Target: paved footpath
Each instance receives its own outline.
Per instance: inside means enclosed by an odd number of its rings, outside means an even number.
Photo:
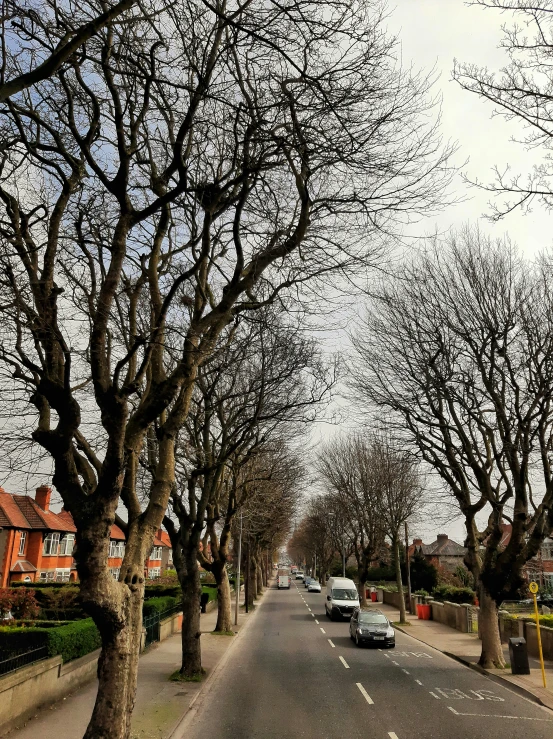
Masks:
[[[477,664],[481,651],[481,643],[477,635],[463,633],[435,621],[417,619],[416,616],[407,616],[408,625],[401,628],[405,633],[438,650],[457,659],[465,664],[480,670]],[[510,669],[498,670],[485,670],[486,674],[497,680],[504,680],[509,684],[523,690],[524,694],[553,710],[553,662],[545,659],[546,682],[548,687],[544,688],[539,660],[529,657],[531,674],[526,676],[520,675],[512,675]],[[394,606],[378,603],[377,607],[385,613],[391,621],[399,622],[399,612]],[[504,653],[506,662],[510,661],[508,645],[504,644]]]
[[[214,635],[210,633],[215,627],[217,614],[216,610],[201,616],[202,640],[202,662],[207,674],[202,683],[186,682],[173,682],[168,679],[181,665],[181,634],[176,634],[160,643],[153,644],[140,657],[137,696],[132,722],[132,739],[169,739],[176,736],[179,724],[198,696],[206,682],[237,636]],[[10,732],[9,739],[81,739],[87,726],[94,704],[97,688],[97,681],[93,680],[49,708],[43,708],[23,726]],[[241,608],[238,626],[233,627],[236,633],[245,627],[253,614],[246,615]]]

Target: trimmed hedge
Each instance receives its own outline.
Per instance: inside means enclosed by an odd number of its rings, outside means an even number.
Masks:
[[[540,626],[544,626],[549,628],[553,628],[553,614],[546,614],[542,615],[539,615],[539,620]],[[522,616],[518,618],[522,620],[536,622],[535,615],[531,615],[527,616]]]
[[[173,585],[164,584],[158,585],[146,585],[145,590],[145,600],[149,600],[156,597],[167,596],[178,597],[182,591],[179,582]]]
[[[366,582],[391,581],[396,580],[396,572],[394,567],[375,567],[367,569],[367,575]]]
[[[202,585],[202,593],[207,593],[209,596],[209,602],[217,600],[217,584],[207,583]]]
[[[180,598],[166,595],[167,596],[154,597],[144,601],[143,608],[143,615],[148,616],[157,613],[162,613],[180,602]]]
[[[67,587],[78,587],[79,583],[75,581],[67,582],[45,582],[39,581],[30,583],[22,581],[14,581],[10,583],[10,587],[29,587],[35,590],[38,590],[46,588],[55,588],[57,589]]]
[[[471,588],[463,587],[457,587],[443,584],[445,585],[439,585],[433,590],[432,594],[435,599],[439,601],[447,601],[459,604],[467,603],[471,604],[474,602],[475,592]]]
[[[50,657],[58,655],[62,655],[63,663],[88,654],[101,646],[100,634],[92,619],[89,618],[59,626],[49,627],[42,626],[20,627],[0,627],[0,653],[2,660],[25,651],[46,647]]]

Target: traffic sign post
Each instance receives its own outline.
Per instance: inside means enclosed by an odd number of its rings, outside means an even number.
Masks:
[[[537,601],[536,596],[539,590],[539,585],[535,582],[531,582],[529,585],[529,589],[533,597],[534,603],[534,608],[536,621],[537,637],[539,656],[542,674],[543,685],[546,689],[546,679],[543,656],[541,639],[539,617]]]

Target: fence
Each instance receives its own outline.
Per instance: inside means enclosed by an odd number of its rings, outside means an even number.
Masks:
[[[177,604],[161,612],[156,612],[143,618],[143,627],[145,631],[145,647],[155,642],[160,641],[161,635],[161,622],[179,612],[182,611],[182,604]]]
[[[47,658],[48,656],[48,650],[47,645],[20,653],[0,661],[0,675],[5,675],[22,667],[29,665]]]

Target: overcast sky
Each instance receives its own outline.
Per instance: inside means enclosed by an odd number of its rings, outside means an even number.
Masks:
[[[531,163],[530,155],[520,144],[510,141],[513,135],[521,135],[520,124],[509,123],[499,116],[494,117],[492,104],[462,89],[452,78],[453,60],[470,63],[498,71],[509,62],[506,53],[500,47],[503,24],[511,25],[514,15],[465,4],[462,0],[389,0],[390,16],[388,22],[389,29],[400,41],[404,66],[437,71],[436,91],[442,95],[442,133],[445,140],[457,141],[459,149],[456,159],[458,165],[467,162],[461,169],[470,179],[490,182],[494,179],[492,169],[495,164],[501,169],[509,165],[513,172],[528,173]],[[459,227],[468,222],[479,223],[483,230],[493,235],[501,236],[506,233],[529,256],[551,245],[551,215],[537,207],[530,215],[516,211],[497,224],[492,224],[482,217],[491,211],[488,206],[489,194],[477,189],[467,187],[459,174],[456,180],[456,194],[467,199],[462,203],[447,208],[440,216],[418,224],[417,232],[422,235]],[[465,534],[462,519],[458,519],[439,525],[433,517],[427,516],[426,522],[418,526],[418,532],[429,543],[441,529],[459,542],[463,541]],[[314,434],[315,443],[344,429],[351,417],[347,401],[338,399],[333,405],[344,414],[341,426],[319,424]],[[330,350],[335,351],[348,344],[343,331],[337,331],[328,342]],[[360,299],[352,311],[363,310]]]

